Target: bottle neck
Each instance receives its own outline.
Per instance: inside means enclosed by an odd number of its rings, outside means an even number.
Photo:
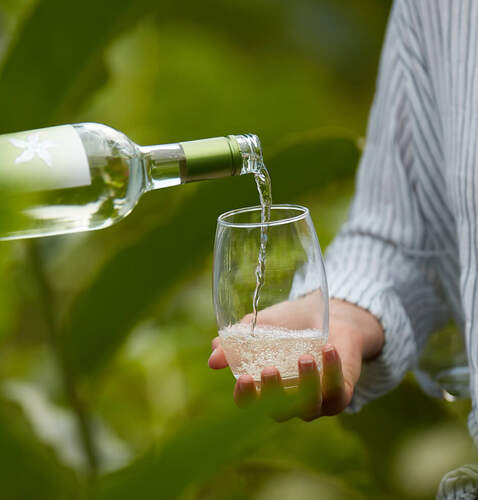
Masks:
[[[177,185],[179,184],[258,172],[262,163],[262,153],[259,138],[252,134],[245,135],[235,135],[163,145],[140,147],[147,178],[147,186],[150,190]]]
[[[261,144],[258,136],[253,134],[242,134],[244,135],[227,136],[233,138],[237,143],[241,153],[242,163],[240,175],[251,173],[261,173],[264,164]]]

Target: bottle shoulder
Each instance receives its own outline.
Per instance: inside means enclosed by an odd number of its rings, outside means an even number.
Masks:
[[[139,155],[139,146],[134,143],[127,135],[120,131],[109,126],[103,124],[91,122],[86,122],[73,125],[88,152],[94,152],[97,154],[102,154],[127,157],[131,158]]]
[[[85,149],[88,159],[91,171],[98,173],[107,185],[112,185],[113,179],[115,186],[127,189],[131,198],[137,199],[145,189],[146,183],[142,154],[139,147],[123,133],[111,127],[96,123],[82,123],[73,125],[79,135]]]

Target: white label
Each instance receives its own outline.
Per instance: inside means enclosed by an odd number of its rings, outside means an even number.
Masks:
[[[60,126],[4,135],[0,136],[0,183],[14,184],[16,189],[27,190],[44,190],[57,189],[89,185],[91,181],[88,159],[84,147],[78,134],[72,125]]]

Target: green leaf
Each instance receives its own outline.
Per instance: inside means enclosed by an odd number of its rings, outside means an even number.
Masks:
[[[163,224],[159,213],[157,226],[139,241],[122,249],[111,257],[89,285],[84,288],[72,305],[63,336],[64,346],[70,365],[76,372],[87,373],[99,368],[120,346],[132,328],[157,300],[169,297],[181,280],[189,280],[203,268],[204,261],[212,252],[216,219],[221,212],[234,208],[259,203],[252,176],[244,176],[201,184],[176,213]],[[275,202],[298,202],[303,194],[313,190],[317,192],[329,182],[351,177],[354,173],[358,157],[358,150],[353,139],[337,137],[325,137],[321,131],[292,141],[268,161],[272,179],[273,198]],[[159,192],[150,196],[162,196]]]
[[[341,414],[339,418],[344,428],[355,433],[365,444],[371,465],[370,469],[375,482],[382,492],[381,498],[403,498],[403,494],[399,494],[395,497],[388,491],[390,479],[393,475],[397,450],[407,437],[443,424],[449,424],[453,422],[452,411],[446,402],[426,396],[415,383],[405,380],[398,389],[366,405],[359,413],[352,415]],[[379,428],[381,433],[376,433]]]
[[[61,0],[39,0],[14,34],[0,69],[0,132],[30,129],[70,120],[88,95],[105,81],[106,73],[102,58],[103,51],[115,36],[128,29],[140,18],[158,6],[156,1],[150,0],[116,0],[68,2]]]
[[[97,500],[129,500],[133,497],[137,500],[153,500],[159,498],[171,500],[179,497],[190,485],[211,480],[226,468],[239,464],[259,445],[277,431],[277,425],[256,410],[244,412],[234,409],[227,413],[194,420],[193,424],[188,420],[166,441],[159,451],[152,451],[131,466],[103,480]]]
[[[2,486],[2,498],[13,500],[21,500],[35,498],[35,500],[50,500],[75,498],[75,492],[78,487],[74,474],[69,470],[59,464],[50,450],[38,441],[17,410],[10,404],[2,400],[0,404],[0,479]]]

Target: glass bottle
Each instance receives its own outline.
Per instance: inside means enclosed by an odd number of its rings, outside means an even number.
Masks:
[[[257,136],[251,134],[222,137],[154,146],[139,146],[122,133],[105,125],[93,123],[80,123],[11,134],[0,135],[0,215],[0,240],[61,234],[105,228],[127,216],[133,209],[144,192],[190,182],[256,172],[262,162],[261,146]]]

